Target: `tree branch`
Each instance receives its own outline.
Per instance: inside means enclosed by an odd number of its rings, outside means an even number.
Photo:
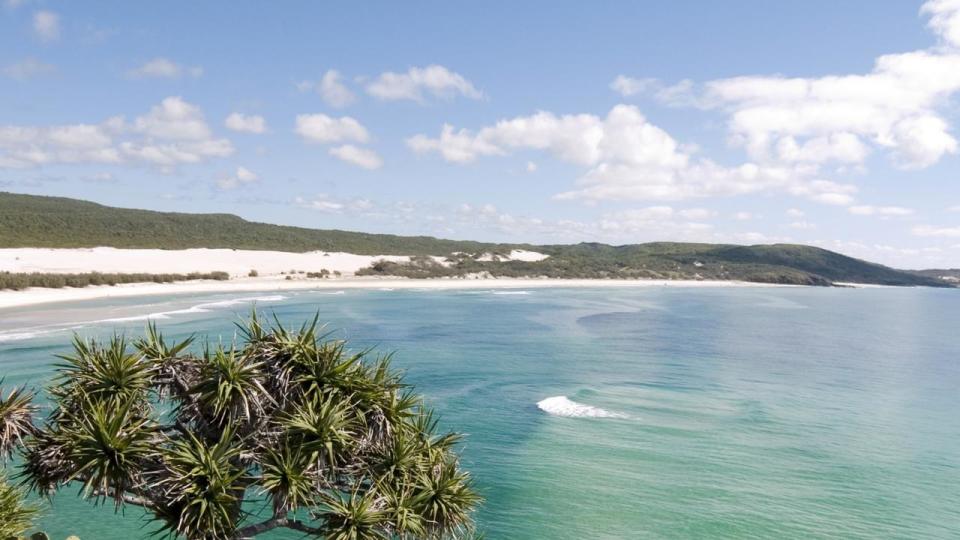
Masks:
[[[146,509],[153,509],[153,504],[149,499],[125,492],[123,492],[121,498],[124,503],[142,507]],[[91,493],[92,496],[113,499],[115,498],[114,492],[102,490],[96,490]]]
[[[277,528],[286,528],[310,534],[320,534],[321,530],[296,519],[291,519],[285,516],[281,516],[272,518],[260,523],[247,526],[237,531],[235,538],[242,539],[247,539],[252,538],[258,534]]]

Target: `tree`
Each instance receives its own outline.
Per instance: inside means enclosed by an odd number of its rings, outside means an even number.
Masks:
[[[131,343],[118,335],[104,344],[75,338],[73,354],[63,356],[50,391],[53,407],[43,426],[35,428],[29,421],[13,439],[24,442],[23,477],[31,489],[49,494],[73,482],[81,483],[81,495],[99,503],[112,502],[117,510],[129,505],[145,508],[165,534],[193,539],[248,538],[282,526],[315,537],[337,540],[455,538],[472,534],[472,512],[480,502],[468,474],[461,469],[455,448],[460,437],[455,433],[438,434],[435,415],[390,366],[390,358],[365,350],[350,353],[345,343],[320,334],[316,318],[294,331],[276,322],[267,326],[256,314],[240,327],[238,344],[207,344],[200,355],[188,352],[193,338],[177,343],[167,341],[153,324],[144,337]]]

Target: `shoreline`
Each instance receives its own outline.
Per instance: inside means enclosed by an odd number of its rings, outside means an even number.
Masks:
[[[140,283],[94,286],[79,288],[31,288],[17,291],[9,290],[0,291],[0,309],[6,309],[53,303],[174,294],[230,292],[267,292],[291,290],[385,289],[426,290],[554,288],[630,288],[663,287],[698,288],[732,287],[802,287],[802,285],[771,284],[740,281],[700,280],[613,280],[513,278],[461,279],[440,278],[434,279],[383,278],[377,277],[352,277],[310,280],[299,279],[287,280],[274,277],[250,277],[219,281],[208,280],[170,283]]]

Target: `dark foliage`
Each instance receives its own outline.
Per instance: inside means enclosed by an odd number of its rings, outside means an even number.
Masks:
[[[48,273],[20,273],[0,272],[0,290],[8,289],[19,290],[32,287],[53,288],[72,287],[76,288],[94,285],[113,285],[129,283],[167,283],[179,281],[202,280],[229,280],[229,274],[225,272],[191,273],[187,274],[110,273],[92,273],[70,274]]]

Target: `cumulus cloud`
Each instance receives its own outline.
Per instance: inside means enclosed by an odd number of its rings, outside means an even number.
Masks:
[[[378,154],[372,150],[348,144],[329,149],[329,153],[341,160],[358,166],[365,169],[372,170],[379,169],[382,165],[382,161]]]
[[[502,155],[521,150],[546,151],[561,160],[586,168],[578,182],[581,188],[559,194],[560,199],[605,200],[677,200],[698,197],[745,194],[771,190],[782,190],[829,204],[850,204],[856,187],[816,178],[817,169],[803,164],[763,164],[747,163],[733,167],[724,166],[707,159],[696,159],[691,148],[678,143],[669,133],[648,121],[634,105],[616,105],[604,118],[589,114],[559,115],[543,111],[531,115],[504,120],[475,132],[445,125],[436,139],[420,134],[407,139],[407,146],[417,153],[438,153],[449,162],[468,163],[484,156]]]
[[[860,205],[848,207],[848,212],[854,215],[865,216],[872,216],[874,215],[887,217],[898,216],[908,216],[914,213],[914,209],[896,206],[882,206]]]
[[[444,99],[451,99],[457,96],[461,96],[473,99],[481,99],[484,95],[471,82],[459,74],[439,65],[432,65],[424,67],[412,67],[406,73],[387,72],[383,73],[366,86],[367,94],[382,100],[410,100],[420,102],[424,102],[427,95]]]
[[[223,190],[229,190],[259,181],[259,176],[245,167],[239,166],[236,170],[234,174],[221,176],[217,181],[217,186]]]
[[[197,163],[211,158],[224,157],[233,153],[233,147],[229,140],[214,137],[199,107],[188,103],[179,97],[168,97],[147,113],[128,123],[123,117],[111,117],[97,124],[76,124],[53,126],[0,125],[0,168],[24,168],[63,163],[145,163],[165,167],[172,167],[182,164]]]
[[[46,10],[42,10],[34,13],[33,20],[33,30],[37,37],[43,42],[52,42],[58,40],[61,32],[60,25],[60,18],[58,14],[54,12]]]
[[[332,107],[339,108],[345,107],[353,103],[357,97],[343,84],[341,74],[335,70],[328,70],[323,76],[318,85],[317,89],[324,101]]]
[[[744,76],[708,81],[698,88],[689,80],[669,86],[656,79],[619,76],[611,83],[611,88],[624,96],[647,94],[668,105],[691,106],[722,111],[728,115],[729,141],[746,151],[751,160],[763,166],[823,165],[828,164],[862,166],[873,152],[882,151],[901,169],[927,168],[960,149],[945,117],[950,98],[960,91],[960,3],[956,0],[931,0],[922,5],[921,13],[929,18],[928,25],[939,38],[942,46],[938,48],[879,56],[869,72],[818,77],[789,77],[778,75]]]
[[[186,75],[196,78],[203,75],[203,68],[198,66],[190,67],[185,67],[166,58],[161,57],[157,57],[136,68],[129,71],[128,76],[135,78],[169,78],[174,79]]]
[[[256,134],[260,134],[265,133],[267,129],[266,122],[263,116],[255,115],[248,115],[237,112],[233,112],[225,119],[225,126],[234,131]]]
[[[335,118],[322,114],[301,114],[296,117],[295,132],[307,141],[322,144],[345,142],[345,141],[364,143],[368,142],[370,138],[369,133],[363,125],[352,117],[347,116]]]
[[[956,0],[930,0],[921,7],[921,13],[931,16],[928,25],[940,38],[944,43],[950,46],[960,48],[960,3]]]
[[[733,216],[735,220],[741,221],[745,221],[753,219],[753,214],[749,212],[743,211],[739,211],[741,212],[736,212]]]
[[[794,208],[793,208],[786,210],[786,215],[793,218],[799,218],[804,217],[805,213],[802,210]]]

